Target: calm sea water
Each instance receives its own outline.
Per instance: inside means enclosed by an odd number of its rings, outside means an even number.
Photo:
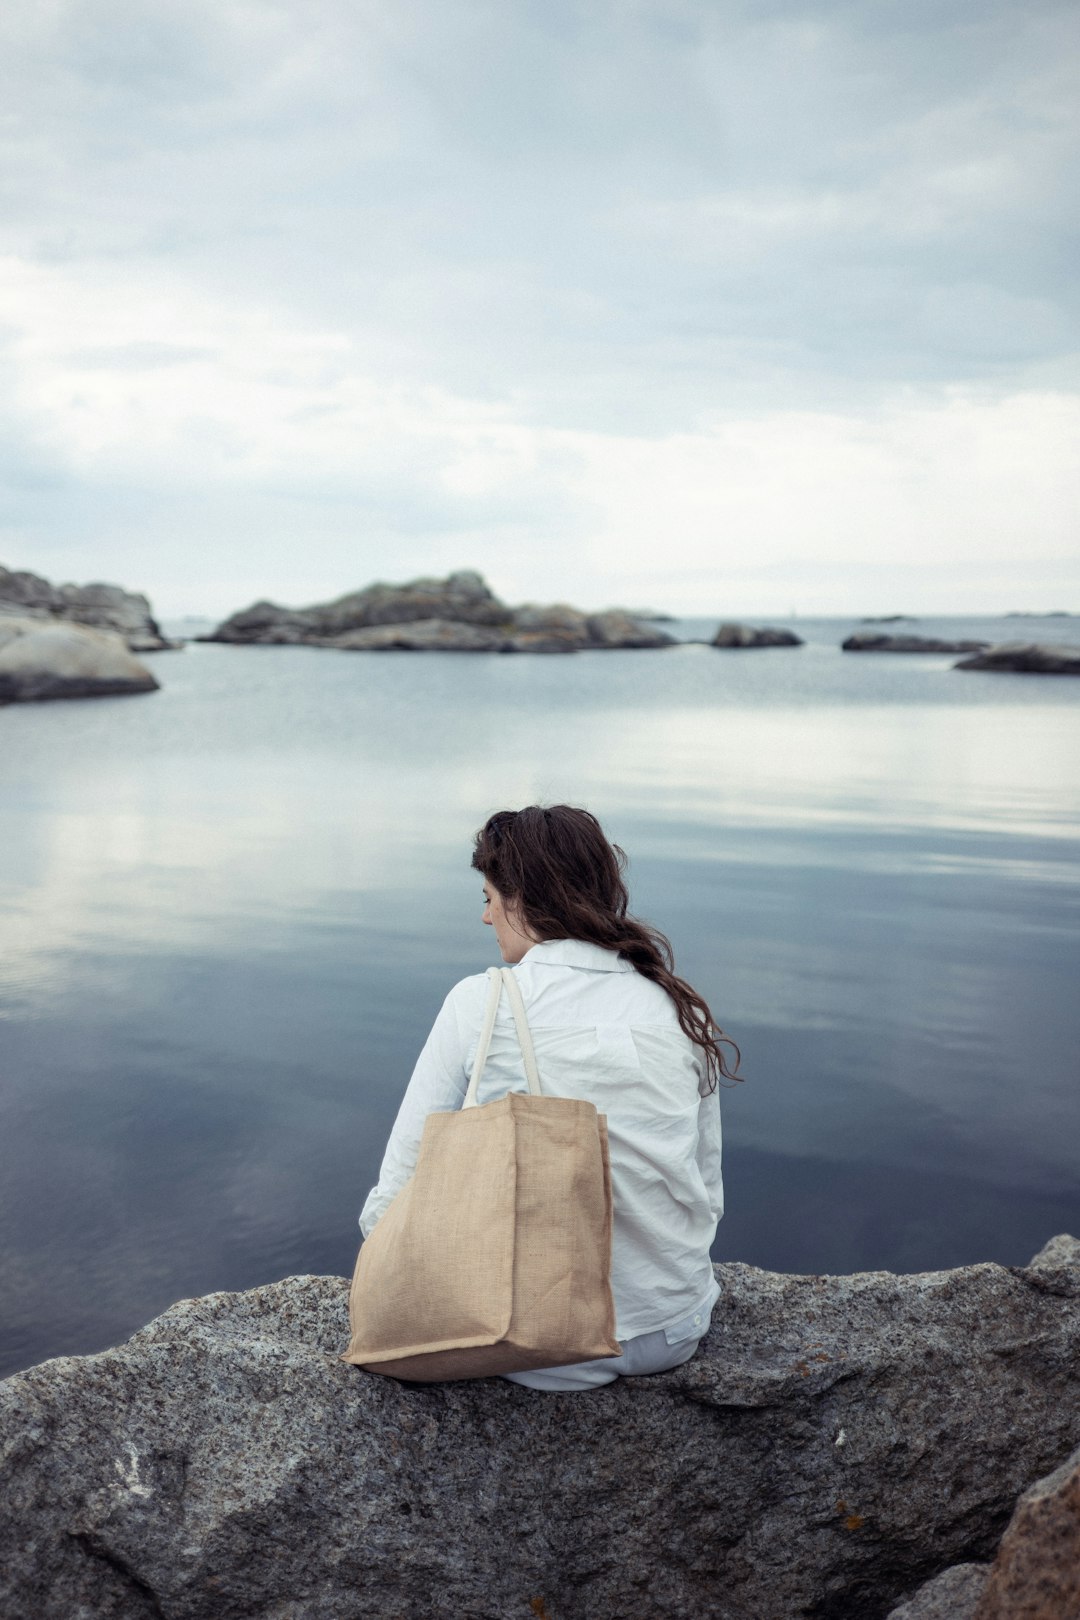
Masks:
[[[1020,1264],[1057,1230],[1080,1231],[1080,996],[1076,995],[1080,912],[1080,681],[952,672],[952,658],[840,654],[851,621],[804,621],[802,649],[720,653],[704,646],[559,658],[350,654],[196,645],[154,661],[164,690],[147,697],[0,709],[0,1290],[0,1371],[118,1341],[178,1297],[257,1284],[294,1272],[348,1272],[358,1240],[356,1221],[416,1052],[449,984],[494,959],[469,854],[472,832],[492,808],[561,799],[591,806],[629,853],[635,908],[670,933],[679,963],[743,1047],[746,1083],[724,1093],[728,1206],[715,1254],[788,1270],[925,1269],[988,1259]],[[1080,641],[1076,620],[921,621],[919,632]]]

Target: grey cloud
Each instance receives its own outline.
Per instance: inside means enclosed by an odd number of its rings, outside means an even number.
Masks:
[[[67,351],[67,357],[76,368],[134,371],[150,370],[193,363],[213,357],[214,351],[210,348],[158,342],[132,342],[108,347],[82,347]]]
[[[854,0],[714,5],[711,0],[403,0],[390,7],[367,0],[281,0],[255,7],[224,0],[101,0],[9,9],[1,24],[0,208],[7,251],[95,275],[109,264],[149,282],[166,273],[234,308],[264,307],[295,327],[345,335],[349,365],[380,382],[499,402],[521,423],[660,436],[732,413],[809,408],[865,412],[901,388],[1077,386],[1075,196],[1079,117],[1072,85],[1080,22],[1073,0]],[[589,522],[537,475],[518,496],[454,496],[403,469],[368,488],[371,521],[410,532],[512,526],[515,533],[576,532]],[[73,359],[81,366],[136,372],[210,357],[195,333],[185,346],[164,318],[161,335],[134,343],[88,342]],[[331,394],[299,403],[297,421],[338,412]],[[345,472],[314,500],[359,500]]]

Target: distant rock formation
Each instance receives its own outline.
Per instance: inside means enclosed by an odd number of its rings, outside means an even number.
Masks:
[[[886,615],[864,616],[859,621],[863,623],[894,623],[907,621],[916,622],[916,616],[899,613]]]
[[[990,1560],[1020,1492],[1080,1444],[1080,1242],[1057,1237],[1026,1268],[983,1264],[921,1275],[781,1276],[736,1263],[716,1268],[721,1290],[708,1335],[694,1359],[673,1371],[575,1395],[544,1395],[496,1379],[414,1387],[362,1372],[338,1359],[348,1339],[346,1279],[314,1276],[179,1303],[116,1350],[47,1362],[0,1383],[0,1614],[27,1620],[112,1616],[114,1620],[282,1620],[303,1617],[555,1616],[559,1620],[657,1620],[657,1616],[750,1620],[877,1616],[953,1564]]]
[[[164,637],[157,622],[152,616],[146,595],[128,592],[115,585],[97,583],[80,586],[69,584],[55,586],[43,578],[27,571],[16,572],[0,566],[0,615],[59,619],[119,633],[133,652],[170,650],[181,645]]]
[[[159,683],[145,666],[135,658],[120,635],[79,624],[42,617],[20,617],[0,614],[0,704],[18,702],[131,694],[156,690]]]
[[[973,652],[986,648],[990,644],[981,640],[949,640],[906,634],[893,635],[868,632],[855,632],[842,642],[842,650],[852,652],[939,653]]]
[[[479,573],[462,570],[443,579],[423,578],[400,585],[378,583],[326,603],[293,610],[264,600],[232,615],[202,640],[242,645],[298,644],[350,651],[428,651],[558,653],[611,648],[654,648],[674,644],[674,638],[617,609],[590,615],[564,604],[509,607],[495,596]]]
[[[1080,645],[1021,643],[1008,643],[990,647],[974,656],[962,660],[954,665],[953,669],[1064,675],[1080,675]]]
[[[725,622],[720,625],[710,644],[720,648],[749,648],[804,645],[802,638],[787,629],[767,627],[757,627],[735,622]]]

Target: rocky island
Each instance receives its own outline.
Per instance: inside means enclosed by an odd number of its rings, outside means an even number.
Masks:
[[[1003,672],[1076,675],[1080,674],[1080,645],[1070,644],[1006,643],[990,647],[958,662],[953,667],[959,670],[979,670]]]
[[[699,1354],[675,1371],[582,1394],[545,1395],[495,1380],[419,1387],[367,1374],[339,1360],[348,1336],[345,1278],[295,1277],[241,1294],[215,1294],[177,1304],[116,1350],[47,1362],[0,1383],[0,1440],[6,1467],[0,1505],[0,1614],[31,1620],[161,1620],[427,1620],[437,1615],[495,1620],[881,1620],[902,1603],[897,1620],[1002,1620],[1075,1614],[1077,1563],[1069,1557],[1080,1445],[1080,1242],[1060,1236],[1023,1267],[982,1264],[922,1275],[781,1276],[736,1263],[717,1267],[722,1293]],[[1045,1606],[1017,1601],[1035,1570]]]
[[[75,623],[121,636],[131,652],[140,653],[175,649],[181,644],[166,638],[152,614],[148,598],[140,593],[129,592],[116,585],[95,583],[80,586],[69,584],[55,586],[45,579],[27,571],[12,571],[0,565],[0,615]]]
[[[107,584],[54,586],[39,575],[0,567],[0,704],[142,693],[157,690],[159,683],[133,653],[165,650],[179,645],[164,638],[144,596]]]
[[[735,622],[723,622],[709,644],[715,648],[753,648],[804,645],[803,639],[788,629],[771,627],[758,627]]]
[[[990,644],[981,640],[949,640],[903,633],[891,634],[876,632],[855,632],[847,637],[841,644],[843,652],[942,653],[976,652],[986,648]]]
[[[7,703],[136,694],[157,690],[160,683],[130,651],[124,639],[114,632],[95,629],[81,624],[0,614],[0,706]]]
[[[589,614],[564,604],[509,606],[498,599],[478,572],[458,571],[444,579],[422,578],[400,585],[377,583],[327,602],[293,610],[264,600],[233,614],[202,640],[240,645],[302,645],[350,651],[436,651],[520,653],[560,653],[621,648],[657,648],[674,644],[675,638],[618,609]]]

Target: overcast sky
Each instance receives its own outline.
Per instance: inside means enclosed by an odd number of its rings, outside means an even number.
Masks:
[[[297,605],[383,579],[479,567],[503,597],[728,613],[1080,610],[1080,369],[1077,333],[1080,5],[1033,0],[760,0],[6,0],[0,11],[0,562],[66,580],[108,579],[149,592],[160,614],[225,613],[263,595]]]

